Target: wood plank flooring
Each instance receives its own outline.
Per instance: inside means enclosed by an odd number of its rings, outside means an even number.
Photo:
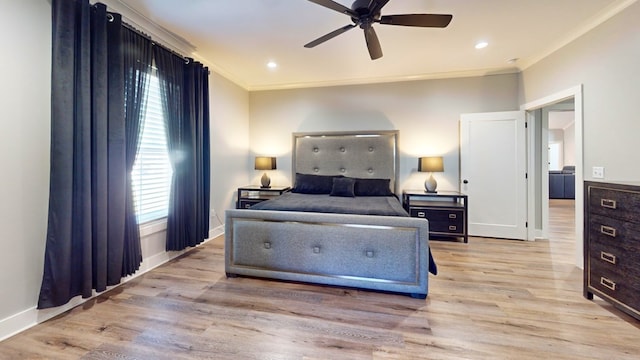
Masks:
[[[223,239],[217,238],[179,258],[66,313],[0,343],[0,359],[541,359],[637,359],[640,353],[640,323],[600,300],[588,301],[582,297],[582,271],[574,265],[573,200],[556,200],[551,203],[551,240],[528,242],[471,237],[468,244],[458,242],[432,241],[432,250],[439,268],[439,275],[430,277],[430,292],[426,300],[418,300],[405,296],[350,289],[244,278],[226,278],[224,274]]]

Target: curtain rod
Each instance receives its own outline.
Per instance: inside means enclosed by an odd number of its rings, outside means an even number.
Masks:
[[[191,60],[191,58],[185,56],[159,43],[152,39],[152,37],[139,30],[132,25],[122,21],[122,25],[128,29],[147,39],[151,42],[152,46],[158,46],[164,49],[181,58],[185,61],[185,64],[188,64]],[[111,12],[107,12],[107,17],[109,22],[111,22],[115,19]]]

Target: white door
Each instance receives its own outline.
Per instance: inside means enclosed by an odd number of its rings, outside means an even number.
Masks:
[[[527,240],[527,219],[526,140],[525,115],[523,111],[508,112],[461,114],[460,127],[460,171],[461,191],[468,196],[468,230],[470,235],[476,236]]]

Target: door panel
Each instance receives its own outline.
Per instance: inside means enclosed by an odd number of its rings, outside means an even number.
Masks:
[[[506,112],[467,114],[461,115],[460,132],[460,161],[461,191],[468,195],[468,229],[470,235],[475,236],[516,239],[527,239],[526,223],[527,219],[526,186],[526,144],[525,113],[520,111]]]

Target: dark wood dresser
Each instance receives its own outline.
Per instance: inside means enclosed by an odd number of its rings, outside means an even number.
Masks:
[[[634,184],[617,184],[586,181],[584,186],[585,196],[584,261],[584,296],[588,299],[592,299],[594,294],[611,303],[618,308],[636,318],[640,320],[640,185]]]

